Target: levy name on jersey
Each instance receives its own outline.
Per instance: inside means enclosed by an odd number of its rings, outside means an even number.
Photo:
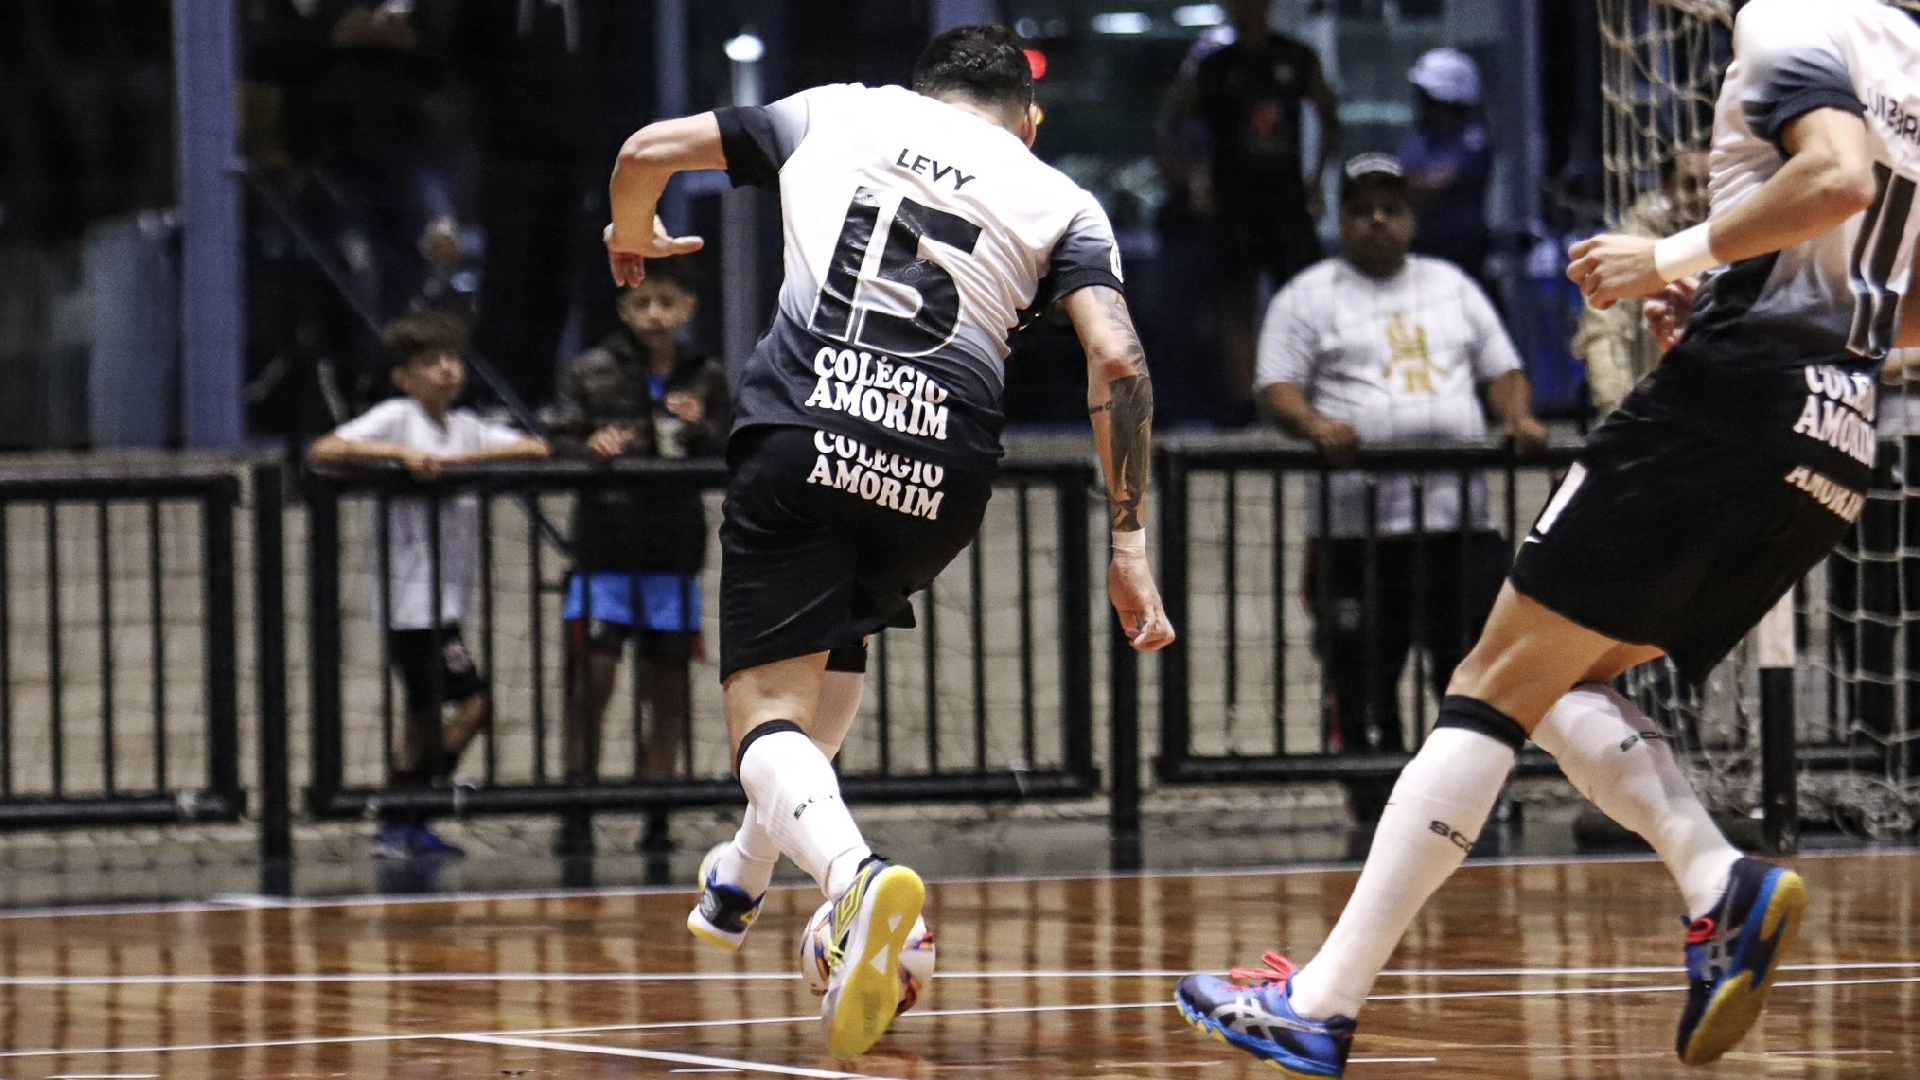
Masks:
[[[1091,195],[1036,158],[1016,136],[980,117],[904,88],[844,84],[813,88],[767,106],[717,109],[732,181],[776,188],[783,204],[784,278],[772,327],[756,348],[741,378],[734,432],[768,424],[811,427],[926,465],[985,467],[998,458],[1008,337],[1027,311],[1089,284],[1122,288],[1111,223]]]
[[[1840,109],[1866,121],[1878,196],[1867,211],[1842,228],[1781,252],[1732,265],[1707,277],[1685,340],[1650,381],[1658,392],[1637,396],[1640,411],[1657,412],[1674,405],[1698,426],[1770,452],[1856,489],[1869,483],[1874,454],[1875,376],[1897,336],[1900,299],[1913,285],[1915,247],[1920,225],[1914,199],[1920,180],[1920,15],[1869,0],[1752,0],[1735,20],[1734,51],[1716,112],[1711,180],[1712,216],[1721,217],[1749,198],[1785,164],[1784,132],[1793,121],[1818,108]]]

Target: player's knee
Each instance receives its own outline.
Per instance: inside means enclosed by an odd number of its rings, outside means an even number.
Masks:
[[[1483,683],[1490,667],[1486,657],[1486,648],[1484,640],[1467,653],[1454,668],[1447,682],[1446,695],[1458,695],[1477,698],[1483,696],[1485,690]]]
[[[790,720],[776,719],[760,723],[747,732],[740,740],[734,756],[734,769],[736,776],[740,774],[742,762],[754,743],[761,738],[780,732],[793,732],[805,735],[804,729],[798,724]]]
[[[1528,732],[1522,725],[1504,712],[1482,700],[1468,696],[1451,694],[1442,700],[1440,711],[1435,722],[1435,729],[1450,728],[1472,731],[1504,744],[1517,753],[1527,741]]]

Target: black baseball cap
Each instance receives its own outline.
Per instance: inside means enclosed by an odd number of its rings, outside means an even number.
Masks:
[[[1340,195],[1342,203],[1364,188],[1379,186],[1388,187],[1403,194],[1408,190],[1403,166],[1398,158],[1390,154],[1373,152],[1360,154],[1348,159],[1342,168]]]

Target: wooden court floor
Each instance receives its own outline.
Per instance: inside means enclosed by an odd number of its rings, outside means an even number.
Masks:
[[[843,1077],[1248,1077],[1276,1075],[1186,1028],[1166,1004],[1174,977],[1190,969],[1253,962],[1269,946],[1309,949],[1323,938],[1354,877],[1351,870],[936,883],[929,896],[942,977],[871,1056],[850,1064],[825,1059],[814,1001],[794,973],[796,935],[818,898],[798,890],[777,891],[742,952],[722,955],[685,934],[685,892],[278,903],[244,899],[172,909],[0,917],[0,1078],[117,1077],[658,1077],[700,1075]],[[1920,855],[1802,859],[1814,897],[1809,923],[1760,1030],[1713,1070],[1684,1070],[1669,1050],[1683,986],[1674,893],[1654,862],[1473,864],[1461,872],[1415,925],[1364,1017],[1350,1078],[1920,1077]]]

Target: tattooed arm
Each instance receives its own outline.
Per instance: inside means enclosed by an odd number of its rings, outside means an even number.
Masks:
[[[1114,544],[1108,584],[1113,603],[1136,650],[1152,651],[1172,642],[1174,635],[1152,577],[1145,549],[1146,496],[1151,455],[1153,395],[1142,348],[1121,293],[1107,286],[1091,286],[1071,292],[1063,302],[1088,359],[1088,402],[1094,435],[1108,488]]]
[[[1088,404],[1095,438],[1108,486],[1111,508],[1111,525],[1116,534],[1144,530],[1144,507],[1149,462],[1153,395],[1142,349],[1122,295],[1110,287],[1096,286],[1075,291],[1065,301],[1069,316],[1086,354],[1088,367]]]

